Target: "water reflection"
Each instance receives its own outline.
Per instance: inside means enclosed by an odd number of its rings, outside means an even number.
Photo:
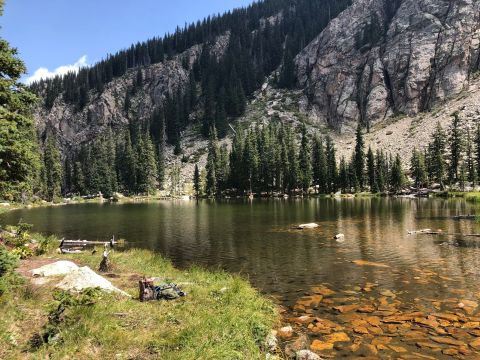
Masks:
[[[65,238],[94,240],[107,239],[113,234],[127,240],[130,246],[148,248],[170,257],[177,266],[188,266],[194,263],[244,274],[258,287],[266,292],[279,295],[288,303],[298,297],[298,292],[320,283],[329,283],[333,288],[368,281],[400,291],[409,291],[415,296],[415,286],[406,280],[417,269],[440,270],[462,288],[474,287],[479,271],[480,241],[470,238],[423,235],[408,235],[409,230],[427,228],[461,234],[480,232],[477,222],[470,220],[452,220],[452,216],[463,214],[475,214],[475,206],[461,200],[361,198],[357,199],[320,199],[232,201],[204,201],[196,202],[164,201],[151,203],[116,205],[89,204],[15,211],[3,216],[0,222],[14,224],[20,219],[34,224],[36,231],[57,234]],[[351,262],[357,259],[387,264],[390,268],[360,267]],[[436,283],[423,289],[425,296],[441,296],[443,290]],[[294,230],[292,226],[315,221],[321,226],[314,230]],[[345,242],[337,243],[332,237],[339,232],[345,234]]]

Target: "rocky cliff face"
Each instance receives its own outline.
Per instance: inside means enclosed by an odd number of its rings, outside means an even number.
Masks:
[[[64,153],[94,139],[109,127],[116,129],[127,126],[130,121],[141,121],[149,119],[154,109],[162,105],[166,97],[182,89],[189,80],[190,69],[201,54],[203,45],[196,45],[179,55],[162,63],[153,64],[142,68],[142,83],[140,87],[136,82],[138,74],[136,69],[129,70],[124,76],[115,79],[106,85],[104,91],[100,94],[90,90],[89,101],[85,107],[80,111],[73,105],[65,102],[61,95],[56,99],[51,110],[40,106],[35,110],[34,117],[40,137],[45,138],[48,133],[54,133],[60,144]],[[210,53],[217,58],[221,57],[228,45],[229,33],[219,37],[210,49]],[[129,107],[126,106],[127,93],[132,94],[129,99]]]
[[[359,120],[365,124],[375,123],[400,113],[411,115],[430,109],[436,105],[457,95],[468,88],[471,74],[479,69],[480,23],[480,2],[472,0],[355,0],[352,6],[331,22],[325,30],[296,57],[298,83],[304,88],[307,100],[305,108],[319,119],[340,130],[354,127]]]

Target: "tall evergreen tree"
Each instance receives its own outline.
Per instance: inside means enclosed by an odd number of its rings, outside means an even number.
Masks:
[[[166,140],[167,142],[166,131],[165,120],[162,109],[158,109],[156,117],[159,123],[158,150],[158,166],[157,164],[158,172],[158,178],[159,188],[162,190],[165,176],[166,147]]]
[[[200,172],[199,174],[198,164],[195,164],[194,175],[193,182],[194,186],[195,196],[198,198],[200,195]]]
[[[312,181],[312,175],[311,152],[310,147],[307,135],[307,129],[304,123],[301,130],[301,143],[299,155],[299,159],[300,181],[301,185],[304,192],[307,193]]]
[[[328,192],[327,183],[327,167],[324,147],[322,138],[317,136],[314,138],[314,142],[312,154],[312,161],[313,175],[314,183],[318,186],[320,193],[325,194]]]
[[[468,179],[467,176],[468,176],[467,171],[467,164],[464,162],[466,161],[462,161],[459,167],[459,174],[458,178],[461,191],[465,191],[466,187],[466,183]]]
[[[471,137],[470,131],[468,129],[467,133],[466,144],[466,159],[467,173],[467,177],[468,181],[473,185],[471,186],[475,186],[477,181],[477,173],[475,163],[473,144]]]
[[[40,166],[40,159],[31,112],[32,107],[36,102],[36,98],[19,80],[22,75],[26,73],[26,68],[23,61],[19,59],[17,50],[10,47],[8,42],[0,38],[0,170],[0,198],[8,200],[18,200],[32,194],[34,181],[37,177]],[[0,15],[3,15],[3,1],[0,1]]]
[[[377,178],[377,185],[380,192],[384,192],[386,189],[387,177],[387,173],[385,157],[382,151],[378,150],[377,149],[375,161],[376,162]]]
[[[359,187],[355,191],[362,191],[365,182],[364,179],[365,160],[364,143],[361,125],[358,124],[356,135],[356,143],[354,157],[354,162],[356,179]]]
[[[119,157],[121,160],[119,167],[120,177],[122,181],[124,189],[129,193],[133,193],[137,190],[136,173],[136,156],[133,148],[129,129],[125,132],[125,136],[123,148],[123,153]]]
[[[458,180],[458,171],[461,158],[462,148],[463,150],[462,132],[460,126],[460,118],[458,112],[453,113],[453,118],[451,128],[451,133],[449,138],[450,156],[449,179],[452,184]]]
[[[291,192],[297,188],[300,175],[299,174],[299,167],[297,153],[297,148],[294,136],[289,128],[287,128],[286,141],[287,158],[288,168],[286,172],[287,177],[286,186],[286,191]]]
[[[375,164],[375,158],[372,150],[370,146],[367,155],[367,163],[368,175],[370,191],[373,193],[375,193],[379,192],[379,189],[377,181],[377,170]]]
[[[74,164],[73,171],[73,177],[72,175],[73,181],[73,192],[77,193],[78,194],[85,194],[86,192],[86,187],[84,173],[81,163],[77,160]]]
[[[474,148],[476,160],[476,173],[480,178],[480,123],[477,123],[477,126],[475,131]]]
[[[340,161],[339,172],[339,179],[338,184],[340,189],[342,193],[346,193],[350,191],[349,187],[349,182],[348,167],[344,156],[342,156]]]
[[[333,141],[330,136],[327,136],[326,141],[326,145],[327,167],[327,187],[329,193],[335,193],[338,189],[338,171],[336,159],[336,152],[335,147]]]
[[[401,159],[399,154],[397,154],[393,163],[391,171],[391,187],[394,192],[398,192],[401,190],[405,183],[405,177],[402,165]]]
[[[411,173],[414,180],[414,184],[416,188],[425,187],[427,184],[427,171],[425,162],[425,158],[423,153],[414,148],[412,153],[411,162]]]
[[[57,198],[61,196],[62,174],[63,173],[62,168],[60,157],[60,153],[57,146],[55,139],[49,136],[45,150],[44,159],[45,175],[46,187],[46,196],[47,200],[52,201]]]
[[[439,122],[437,125],[435,131],[433,135],[432,141],[429,145],[429,162],[430,168],[428,169],[430,178],[439,183],[443,187],[444,183],[445,175],[446,164],[444,159],[445,149],[445,142],[446,136]]]
[[[158,175],[157,162],[155,155],[154,147],[148,132],[144,134],[137,139],[137,167],[136,171],[137,177],[137,190],[141,193],[154,194],[156,189],[157,175]]]
[[[216,172],[217,168],[217,162],[219,157],[218,142],[216,130],[213,126],[210,131],[210,135],[208,152],[207,159],[206,169],[207,173],[206,184],[206,192],[209,197],[213,197],[217,195],[217,176]]]

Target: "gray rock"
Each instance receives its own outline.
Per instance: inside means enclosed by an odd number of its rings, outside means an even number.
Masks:
[[[296,353],[296,360],[322,360],[322,358],[320,356],[309,350],[301,350]]]
[[[329,24],[326,29],[297,56],[296,61],[299,82],[313,106],[313,113],[320,119],[341,130],[345,127],[353,127],[359,121],[377,122],[401,112],[410,115],[433,108],[432,106],[457,95],[468,87],[470,74],[479,69],[479,45],[480,41],[479,20],[480,2],[473,0],[452,1],[444,0],[405,0],[388,15],[386,4],[393,0],[355,0],[353,4]],[[370,43],[363,41],[364,32],[372,35],[369,26],[374,18],[378,19],[380,33],[384,27],[386,32]]]
[[[275,352],[277,350],[278,346],[278,339],[276,335],[278,333],[274,330],[272,330],[267,336],[265,340],[265,346],[267,350],[271,352]]]

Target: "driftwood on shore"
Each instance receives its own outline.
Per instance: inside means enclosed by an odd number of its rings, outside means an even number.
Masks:
[[[113,239],[112,239],[108,241],[98,241],[78,240],[69,240],[61,239],[60,242],[62,246],[80,246],[99,245],[103,245],[106,243],[110,244],[111,247],[121,244],[125,242],[122,240],[117,241]]]

